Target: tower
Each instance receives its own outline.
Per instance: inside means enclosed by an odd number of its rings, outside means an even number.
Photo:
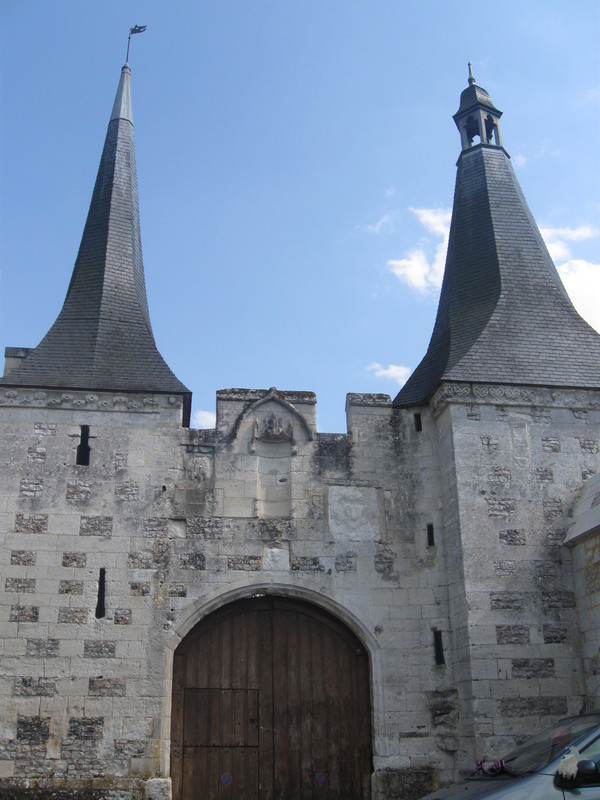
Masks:
[[[436,429],[439,449],[449,608],[455,677],[461,703],[460,737],[471,744],[473,757],[491,751],[492,738],[507,736],[525,717],[536,717],[536,724],[575,709],[569,697],[584,693],[584,672],[589,679],[592,661],[583,670],[569,551],[563,546],[585,484],[598,471],[600,336],[578,315],[566,293],[524,197],[500,136],[500,113],[485,90],[477,86],[469,64],[469,79],[454,117],[461,139],[447,258],[436,320],[427,353],[393,402],[395,409],[428,410]]]
[[[95,393],[105,391],[123,393],[130,399],[138,393],[173,397],[183,409],[182,424],[189,425],[191,395],[188,389],[175,377],[157,349],[152,331],[146,294],[140,231],[139,209],[129,65],[125,64],[122,69],[82,239],[63,307],[48,333],[34,349],[9,348],[6,374],[0,380],[0,386]]]

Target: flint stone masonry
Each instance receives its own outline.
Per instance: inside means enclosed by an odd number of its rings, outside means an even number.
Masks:
[[[527,644],[530,640],[530,631],[528,626],[515,624],[516,625],[496,625],[496,642],[500,645]]]
[[[543,639],[545,643],[553,644],[554,643],[563,643],[568,641],[568,631],[566,625],[553,625],[547,624],[543,626]]]
[[[12,605],[10,611],[10,616],[9,618],[11,622],[37,622],[39,618],[39,607],[35,606]]]
[[[103,641],[85,640],[83,654],[84,658],[96,659],[105,658],[115,658],[116,652],[116,642],[112,641]]]
[[[347,552],[336,556],[335,561],[335,567],[336,571],[341,572],[347,571],[350,572],[355,572],[357,568],[356,561],[358,555],[354,552]]]
[[[571,608],[575,608],[575,597],[573,592],[564,590],[560,590],[554,593],[546,592],[542,592],[542,602],[545,608],[566,609]]]
[[[150,584],[146,582],[141,582],[135,581],[130,583],[130,594],[133,596],[148,596],[150,593]]]
[[[64,552],[62,556],[62,567],[71,567],[82,568],[86,566],[87,562],[87,554],[83,552]]]
[[[262,568],[262,557],[258,556],[229,556],[227,560],[227,568],[230,570],[255,571],[260,571]]]
[[[511,530],[499,531],[499,541],[503,544],[511,546],[520,546],[526,544],[526,536],[524,532],[516,530],[510,529]]]
[[[26,478],[22,478],[20,482],[19,493],[19,497],[26,499],[34,499],[41,498],[43,493],[44,483],[42,479]]]
[[[37,554],[35,551],[25,550],[13,550],[11,552],[10,561],[11,565],[26,566],[34,566],[36,562]]]
[[[5,591],[7,592],[24,594],[34,593],[36,589],[36,578],[18,578],[5,578]]]
[[[220,518],[211,518],[194,517],[186,519],[186,534],[188,538],[211,539],[217,539],[221,538],[223,530],[223,520]]]
[[[298,572],[322,572],[325,568],[320,562],[319,558],[315,556],[304,556],[294,557],[291,558],[291,570]]]
[[[25,676],[14,679],[13,694],[17,696],[47,697],[51,697],[55,695],[57,690],[57,685],[54,679],[39,677]]]
[[[527,679],[536,678],[547,678],[554,677],[555,673],[555,664],[553,658],[535,659],[521,658],[512,659],[511,674],[513,678],[523,678]]]
[[[30,716],[19,715],[17,721],[17,730],[16,737],[18,741],[25,741],[31,744],[35,744],[47,741],[50,736],[50,717]]]
[[[536,716],[541,717],[566,715],[568,706],[565,696],[558,696],[556,697],[505,698],[502,698],[499,702],[499,708],[501,716],[506,717],[519,717]]]
[[[30,462],[44,462],[46,458],[46,452],[47,452],[45,447],[38,446],[36,447],[29,447],[27,451],[27,460]]]
[[[201,571],[206,569],[206,556],[202,553],[194,553],[190,554],[181,555],[181,568],[185,570],[199,570]]]
[[[525,607],[526,597],[528,596],[523,593],[507,592],[500,593],[490,593],[490,609],[500,609],[521,610]]]
[[[60,607],[58,613],[58,623],[63,624],[73,624],[82,625],[88,623],[88,611],[86,608],[64,607]]]
[[[112,517],[106,516],[82,516],[80,521],[79,532],[80,536],[96,536],[109,539],[112,535],[113,525],[113,521]]]
[[[115,486],[115,495],[116,499],[126,502],[131,502],[137,500],[139,495],[139,488],[137,483],[131,481]]]
[[[38,658],[54,658],[59,656],[59,639],[28,639],[26,643],[26,655]]]
[[[84,590],[84,585],[82,581],[66,580],[59,581],[58,592],[59,594],[82,595]]]
[[[36,422],[34,425],[34,431],[36,435],[45,436],[56,436],[56,424],[52,423],[48,423]]]
[[[67,738],[91,741],[98,741],[102,739],[104,735],[104,717],[80,717],[82,718],[70,717],[68,724]]]
[[[100,678],[89,678],[89,695],[95,697],[124,697],[126,693],[126,685],[125,681],[120,679]]]
[[[20,533],[43,534],[47,533],[48,527],[48,515],[26,515],[17,513],[15,519],[15,532]]]
[[[67,483],[66,498],[67,502],[76,505],[82,505],[87,504],[90,498],[92,489],[90,484],[88,482],[80,481],[75,481],[77,482]]]

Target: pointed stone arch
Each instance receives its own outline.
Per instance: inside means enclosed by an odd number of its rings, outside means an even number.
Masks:
[[[261,408],[260,407],[270,402],[277,404],[297,421],[305,435],[308,441],[312,441],[314,437],[312,432],[307,422],[303,416],[275,387],[271,387],[266,395],[262,398],[254,402],[244,409],[237,419],[233,427],[232,434],[233,440],[237,437],[243,422],[252,414]]]

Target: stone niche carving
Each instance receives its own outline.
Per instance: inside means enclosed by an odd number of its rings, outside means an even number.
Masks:
[[[266,394],[244,408],[239,415],[233,427],[231,448],[222,454],[222,463],[218,465],[217,482],[231,473],[231,478],[223,480],[225,515],[234,516],[289,520],[293,513],[293,480],[298,474],[294,459],[300,449],[304,450],[306,444],[312,440],[312,433],[305,419],[283,394],[272,388]],[[228,473],[230,467],[234,472]]]
[[[293,427],[292,420],[288,417],[287,419],[281,414],[276,409],[264,416],[255,418],[254,423],[254,438],[253,442],[260,441],[269,442],[280,441],[286,441],[293,442]]]
[[[381,517],[379,500],[377,489],[370,487],[330,486],[328,496],[328,508],[329,530],[336,542],[369,541],[378,541],[383,538],[380,521]]]
[[[254,414],[253,436],[249,450],[256,455],[257,488],[256,510],[258,518],[289,518],[291,514],[292,485],[291,476],[291,460],[296,451],[294,441],[292,420],[287,412],[273,407],[268,405]]]

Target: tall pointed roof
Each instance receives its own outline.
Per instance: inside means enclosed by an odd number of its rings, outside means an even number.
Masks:
[[[189,408],[190,392],[173,374],[156,347],[149,316],[142,257],[129,64],[125,64],[122,70],[82,239],[64,304],[55,322],[37,347],[30,351],[18,366],[0,379],[2,385],[106,391],[168,393],[185,394],[184,405]]]
[[[501,145],[498,122],[500,114],[485,91],[477,87],[471,72],[468,89],[462,93],[460,108],[454,118],[461,134],[463,149],[459,158],[449,242],[444,277],[435,325],[426,355],[393,402],[396,407],[425,404],[441,381],[461,381],[563,387],[600,388],[600,336],[578,315],[563,286],[521,190],[508,155]]]

